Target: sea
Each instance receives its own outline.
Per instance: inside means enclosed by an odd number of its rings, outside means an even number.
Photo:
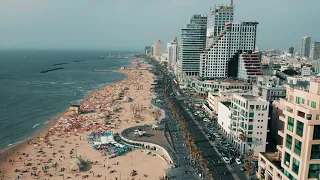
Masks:
[[[95,72],[94,69],[105,70],[117,70],[123,66],[127,67],[131,65],[131,59],[102,59],[98,56],[106,56],[110,54],[115,54],[119,55],[133,52],[120,52],[85,50],[24,50],[0,50],[0,151],[27,139],[45,127],[49,120],[57,116],[67,110],[71,102],[75,102],[83,100],[91,91],[99,89],[105,84],[112,83],[124,79],[125,75],[115,72]],[[45,73],[39,73],[42,71],[55,68],[65,68]]]

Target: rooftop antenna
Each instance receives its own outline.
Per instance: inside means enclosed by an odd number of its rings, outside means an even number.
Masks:
[[[231,0],[231,7],[233,7],[233,0]]]

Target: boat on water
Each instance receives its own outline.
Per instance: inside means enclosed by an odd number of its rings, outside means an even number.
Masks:
[[[107,59],[107,56],[99,56],[100,59]]]

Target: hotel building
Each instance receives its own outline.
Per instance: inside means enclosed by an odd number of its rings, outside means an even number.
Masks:
[[[221,31],[218,36],[216,36],[211,44],[207,46],[203,53],[200,54],[200,77],[205,78],[226,78],[231,74],[236,77],[238,75],[230,73],[238,70],[238,62],[239,56],[242,52],[246,52],[251,53],[255,50],[256,44],[256,40],[257,22],[238,22],[240,23],[232,22],[228,22],[225,26],[224,30]],[[262,72],[258,72],[257,74],[262,74]],[[228,73],[228,68],[230,70]]]
[[[311,180],[319,179],[320,175],[320,81],[315,79],[316,80],[310,80],[310,85],[306,88],[286,86],[287,90],[287,94],[286,98],[280,100],[279,110],[281,110],[279,117],[280,122],[282,122],[284,128],[278,131],[278,135],[282,137],[283,141],[280,145],[277,145],[278,152],[274,153],[260,153],[259,158],[258,176],[260,179],[289,180]]]
[[[221,31],[224,30],[225,26],[226,23],[229,22],[233,21],[234,12],[234,8],[232,3],[231,6],[214,6],[216,7],[212,10],[210,10],[210,13],[208,17],[207,24],[207,33],[206,31],[207,39],[206,46],[209,47],[213,42],[215,37],[220,34]]]

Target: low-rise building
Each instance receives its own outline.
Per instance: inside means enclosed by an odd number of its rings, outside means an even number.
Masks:
[[[259,152],[265,152],[267,141],[268,124],[268,120],[269,102],[261,98],[253,96],[252,94],[246,93],[238,94],[233,94],[230,107],[230,114],[229,118],[220,120],[222,121],[218,124],[227,132],[231,132],[229,136],[233,142],[235,146],[239,148],[242,153],[246,153],[250,150],[254,150],[254,156],[258,156]],[[218,115],[226,113],[222,111],[219,105],[219,110]],[[226,128],[224,125],[225,123],[230,125]]]
[[[286,97],[286,88],[281,85],[280,83],[280,79],[276,77],[269,76],[265,76],[263,77],[259,77],[256,84],[254,85],[253,86],[252,91],[253,95],[261,97],[261,98],[271,102],[275,100],[279,100],[282,98]]]
[[[318,179],[320,174],[320,80],[311,80],[308,88],[297,87],[286,85],[287,90],[287,94],[286,98],[280,100],[280,107],[283,112],[279,117],[279,119],[283,124],[283,129],[277,132],[283,138],[283,142],[279,145],[277,145],[278,152],[274,153],[260,153],[259,155],[258,178],[267,180],[271,179],[280,180],[311,180]]]
[[[229,89],[231,90],[223,89],[219,89],[218,91],[214,91],[208,92],[208,96],[206,100],[206,103],[203,104],[203,107],[208,114],[213,117],[216,116],[219,111],[219,103],[223,101],[231,101],[232,95],[235,93],[242,93],[249,92],[239,89]]]
[[[230,109],[231,103],[230,101],[220,101],[222,102],[218,102],[219,111],[218,116],[218,121],[217,119],[220,129],[221,127],[222,132],[224,132],[230,140],[231,139],[231,135],[230,131],[231,121],[230,117],[231,113]]]
[[[214,91],[219,89],[228,90],[233,89],[237,89],[246,90],[244,91],[252,90],[252,85],[249,83],[237,80],[227,79],[221,80],[223,79],[211,80],[204,80],[206,81],[197,80],[192,82],[196,82],[194,88],[194,89],[199,95],[206,96],[208,92]]]

